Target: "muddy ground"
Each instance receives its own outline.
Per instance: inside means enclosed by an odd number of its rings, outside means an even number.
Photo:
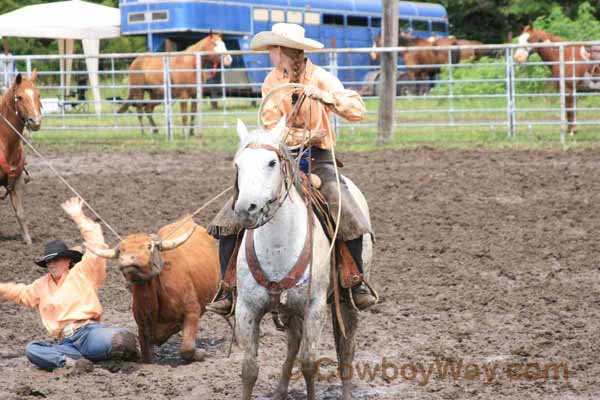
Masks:
[[[355,399],[599,399],[600,299],[600,189],[598,151],[566,152],[498,151],[441,151],[425,148],[409,151],[389,151],[345,155],[346,172],[367,194],[377,238],[372,282],[381,293],[381,304],[362,314],[354,375]],[[207,349],[210,356],[205,362],[184,365],[178,357],[178,336],[157,351],[157,365],[131,363],[98,366],[91,372],[78,375],[37,370],[23,357],[26,342],[47,337],[36,312],[0,300],[0,399],[235,399],[240,397],[241,351],[235,345],[228,359],[231,331],[222,319],[208,314],[201,321],[198,345]],[[118,232],[152,231],[199,206],[229,184],[232,171],[230,154],[128,154],[53,155],[50,160]],[[58,205],[71,195],[33,156],[28,157],[33,180],[28,186],[27,208],[34,241],[32,248],[21,244],[15,219],[6,199],[0,208],[0,268],[2,281],[31,282],[44,273],[31,262],[49,239],[62,238],[75,245],[79,234]],[[285,350],[285,338],[267,318],[262,325],[259,377],[254,398],[266,399],[275,386]],[[105,323],[136,330],[130,309],[131,299],[120,274],[112,267],[101,293]],[[322,370],[324,380],[318,384],[319,399],[334,399],[340,395],[340,386],[330,366]],[[332,333],[328,329],[322,337],[321,355],[334,360]],[[305,399],[303,381],[292,384],[290,399]],[[205,225],[218,209],[216,204],[196,219]],[[105,228],[110,245],[117,242]],[[457,376],[442,373],[451,366]],[[380,369],[383,357],[387,362],[385,373]]]

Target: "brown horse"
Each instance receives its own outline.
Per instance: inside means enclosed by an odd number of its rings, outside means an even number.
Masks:
[[[449,63],[447,50],[436,50],[428,49],[426,50],[419,50],[405,51],[399,52],[403,57],[407,70],[408,79],[415,81],[421,81],[417,86],[417,94],[424,94],[427,90],[427,81],[435,80],[436,75],[441,71],[441,67]],[[404,32],[400,32],[398,39],[398,45],[404,47],[454,46],[458,44],[456,38],[452,36],[446,38],[430,37],[426,39],[413,36]],[[455,64],[460,63],[461,52],[458,50],[451,50],[450,63]],[[375,40],[373,47],[381,47],[381,33]],[[372,52],[371,57],[372,61],[376,61],[380,53]]]
[[[567,112],[568,128],[568,132],[572,135],[576,133],[574,102],[574,90],[585,91],[598,90],[600,87],[594,87],[594,83],[591,79],[583,80],[580,78],[589,77],[598,78],[600,59],[594,64],[573,64],[573,62],[584,62],[593,59],[597,59],[598,54],[593,54],[592,49],[587,49],[583,46],[579,45],[570,45],[564,47],[564,60],[565,96]],[[533,43],[566,42],[564,38],[553,35],[543,31],[535,29],[528,25],[523,30],[518,40],[521,47],[515,52],[514,57],[515,61],[520,64],[525,63],[531,53],[538,53],[544,62],[552,63],[550,66],[552,74],[554,78],[560,78],[560,52],[558,47],[533,47],[529,45]],[[554,86],[559,87],[560,81],[556,80]],[[579,79],[575,81],[574,77]]]
[[[129,68],[129,91],[125,103],[119,108],[118,113],[125,113],[134,100],[142,133],[144,133],[143,115],[146,114],[152,127],[153,133],[158,133],[158,128],[152,116],[154,108],[161,103],[164,97],[163,62],[163,56],[140,56],[133,61]],[[169,59],[170,79],[172,87],[171,94],[172,98],[182,100],[180,103],[184,132],[187,127],[187,101],[196,98],[196,55],[177,55]],[[210,33],[209,35],[193,45],[185,49],[185,53],[200,52],[214,52],[223,53],[227,50],[220,34]],[[204,82],[213,77],[220,65],[220,55],[202,56],[203,64],[202,82]],[[194,121],[198,103],[192,100],[190,124],[190,134],[194,135]],[[225,55],[222,62],[226,66],[231,65],[232,59],[230,55]],[[145,92],[149,92],[150,102],[143,102]]]
[[[25,162],[25,157],[21,139],[13,130],[22,134],[25,127],[36,132],[41,126],[41,105],[40,94],[34,83],[37,77],[37,70],[34,69],[30,80],[23,78],[21,74],[17,75],[11,86],[2,97],[0,105],[0,185],[7,190],[3,197],[10,196],[10,200],[20,226],[23,240],[28,244],[32,242],[26,222],[23,201],[25,185],[25,179],[23,174]]]

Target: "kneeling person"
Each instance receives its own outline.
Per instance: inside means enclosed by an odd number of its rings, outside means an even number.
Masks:
[[[104,327],[100,322],[102,309],[98,296],[98,291],[106,277],[106,260],[88,251],[83,254],[74,250],[70,250],[62,240],[55,240],[46,244],[44,254],[36,259],[35,263],[49,270],[47,274],[30,284],[0,283],[0,296],[11,301],[38,310],[43,324],[48,331],[59,339],[58,344],[36,341],[29,343],[26,349],[27,358],[38,367],[49,371],[72,364],[77,360],[84,358],[93,361],[113,359],[133,360],[138,356],[135,336],[125,329]],[[75,197],[62,204],[63,209],[77,225],[86,244],[101,248],[107,248],[100,225],[94,222],[82,212],[82,199]]]

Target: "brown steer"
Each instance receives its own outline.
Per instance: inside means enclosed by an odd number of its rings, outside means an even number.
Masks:
[[[187,221],[181,225],[181,220],[160,229],[158,236],[145,234],[132,234],[123,239],[119,245],[112,249],[89,249],[101,257],[118,259],[120,269],[131,286],[133,297],[133,312],[138,328],[138,333],[143,362],[152,362],[154,344],[161,345],[181,329],[183,338],[180,351],[182,358],[188,361],[201,360],[204,356],[204,352],[195,348],[199,320],[205,311],[205,307],[213,298],[217,290],[220,278],[218,253],[214,239],[206,233],[205,229],[195,224],[191,218],[187,217]]]

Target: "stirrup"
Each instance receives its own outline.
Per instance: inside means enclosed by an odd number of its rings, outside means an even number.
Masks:
[[[375,302],[372,304],[363,308],[360,308],[355,304],[353,295],[352,291],[352,287],[348,288],[348,292],[349,302],[354,310],[358,311],[362,311],[367,309],[375,305],[379,302],[379,296],[377,292],[371,286],[366,280],[363,280],[364,285],[368,288],[372,296],[375,298]]]
[[[223,280],[220,282],[219,288],[210,303],[206,306],[206,310],[228,318],[234,315],[235,311],[237,294],[235,288],[225,288]],[[217,302],[224,301],[228,298],[221,299],[219,298],[227,295],[226,292],[228,292],[231,296],[231,306],[228,312],[224,312],[224,309],[219,309],[212,307]]]

